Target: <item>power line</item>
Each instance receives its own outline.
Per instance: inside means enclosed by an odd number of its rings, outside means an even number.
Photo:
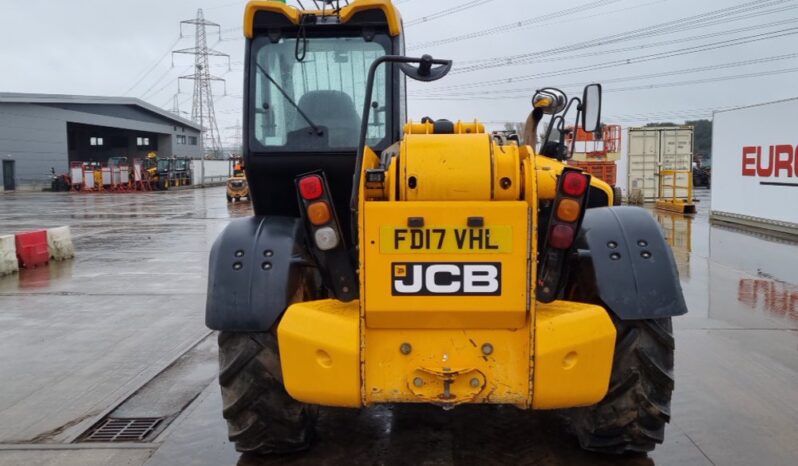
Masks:
[[[686,74],[718,70],[753,65],[798,58],[798,53],[791,53],[759,58],[691,68],[682,69],[632,76],[626,76],[615,78],[601,79],[602,84],[614,83],[682,75]],[[496,89],[473,92],[459,92],[440,94],[431,94],[421,93],[425,96],[464,97],[472,96],[476,97],[481,96],[492,96],[504,94],[514,95],[530,93],[538,89],[534,87],[527,87],[523,88]],[[596,80],[588,82],[582,82],[563,84],[557,86],[563,88],[568,87],[573,88],[578,87],[582,87]]]
[[[742,105],[734,105],[730,106],[715,106],[709,107],[661,111],[632,114],[624,114],[608,115],[602,118],[602,120],[615,123],[632,122],[640,122],[644,121],[680,119],[689,120],[706,118],[707,119],[711,118],[714,112],[726,110],[740,107]],[[515,124],[519,121],[480,121],[486,125],[496,125]]]
[[[492,2],[494,0],[470,0],[453,7],[438,11],[425,16],[404,22],[405,27],[411,27],[420,24],[425,23],[470,9],[479,6]]]
[[[635,57],[621,59],[603,63],[563,69],[542,73],[520,75],[506,78],[467,83],[458,85],[448,85],[445,90],[453,90],[473,88],[480,88],[499,84],[521,82],[547,77],[551,77],[598,70],[643,63],[729,47],[798,34],[798,27],[794,27],[761,34],[757,34],[721,41]]]
[[[501,57],[493,57],[485,59],[467,67],[454,70],[456,74],[512,65],[532,63],[536,59],[549,56],[622,42],[678,32],[736,21],[766,14],[776,13],[798,8],[798,5],[794,5],[751,13],[755,10],[776,5],[794,0],[760,0],[753,2],[684,18],[625,32],[540,51]]]
[[[798,67],[749,73],[698,79],[632,86],[616,88],[604,88],[603,93],[611,93],[624,92],[638,90],[647,90],[671,87],[677,87],[689,85],[715,83],[724,81],[757,77],[766,77],[798,72]],[[474,100],[510,100],[518,99],[522,95],[485,95],[487,96],[459,97],[451,97],[443,96],[439,97],[425,96],[409,96],[410,99],[415,100],[451,101]],[[570,89],[566,87],[565,92],[578,92],[578,88]]]
[[[179,35],[172,44],[168,48],[164,54],[152,64],[152,66],[145,71],[122,95],[127,95],[143,81],[169,54],[181,39]]]
[[[177,76],[171,79],[163,86],[152,92],[151,91],[154,87],[163,82],[166,77],[171,71],[171,69],[159,77],[150,87],[147,91],[140,95],[140,99],[149,99],[154,98],[157,96],[167,88],[178,81]],[[192,65],[190,65],[183,70],[181,74],[186,72],[191,69]]]
[[[598,18],[604,17],[631,10],[645,8],[660,3],[666,2],[671,0],[652,0],[648,2],[638,2],[633,5],[621,8],[609,9],[603,8],[599,11],[589,11],[582,15],[568,15],[563,17],[566,19],[539,22],[533,25],[539,27],[565,24],[588,19],[594,21]],[[458,60],[458,64],[477,62],[482,62],[487,59],[479,59],[475,60],[470,60],[466,61]],[[501,32],[510,32],[521,28],[517,27]]]
[[[564,60],[569,60],[578,58],[593,57],[604,55],[652,48],[704,39],[736,34],[753,30],[761,30],[767,28],[789,24],[796,22],[798,18],[791,18],[762,24],[757,24],[734,29],[726,29],[716,32],[673,39],[612,49],[608,49],[561,56],[558,54],[548,57],[542,57],[533,61],[533,63],[541,63]],[[458,61],[460,65],[465,64],[484,63],[485,59],[478,60]],[[509,61],[508,65],[517,64]]]
[[[555,19],[572,14],[602,7],[622,0],[598,0],[592,2],[558,11],[502,25],[451,37],[445,38],[419,43],[409,45],[407,50],[413,50],[423,48],[427,48],[471,39],[506,32],[510,30],[531,26],[547,20]]]

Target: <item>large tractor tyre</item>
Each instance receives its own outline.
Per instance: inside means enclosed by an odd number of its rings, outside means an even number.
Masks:
[[[673,373],[674,359],[674,341],[671,318],[630,321],[621,321],[613,317],[617,331],[616,347],[608,393],[602,401],[593,406],[571,410],[571,425],[583,449],[605,453],[617,454],[652,451],[656,445],[663,442],[665,425],[670,419],[670,404],[674,383]]]
[[[218,337],[220,370],[219,377],[223,402],[223,415],[228,424],[229,439],[234,442],[238,451],[244,453],[269,454],[284,454],[308,449],[312,440],[318,412],[318,407],[299,402],[290,397],[283,384],[277,339],[274,332],[250,333],[235,333],[221,332]]]

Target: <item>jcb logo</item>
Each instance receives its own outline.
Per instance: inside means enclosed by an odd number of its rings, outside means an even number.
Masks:
[[[392,295],[396,296],[407,295],[501,295],[501,263],[392,263]]]

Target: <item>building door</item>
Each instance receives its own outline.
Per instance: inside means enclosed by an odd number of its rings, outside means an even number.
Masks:
[[[3,174],[3,185],[5,191],[11,191],[15,190],[15,160],[3,160],[2,168]]]

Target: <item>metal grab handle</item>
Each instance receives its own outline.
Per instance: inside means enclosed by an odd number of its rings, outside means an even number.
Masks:
[[[379,57],[371,64],[368,75],[361,124],[361,129],[355,164],[355,170],[350,204],[353,246],[358,243],[357,221],[359,187],[368,129],[368,119],[370,115],[372,97],[375,78],[378,67],[384,63],[398,63],[400,69],[404,74],[412,79],[424,82],[430,82],[443,78],[451,71],[453,60],[435,59],[426,54],[419,58],[394,55],[387,55]],[[412,63],[419,63],[418,69],[409,65]]]

